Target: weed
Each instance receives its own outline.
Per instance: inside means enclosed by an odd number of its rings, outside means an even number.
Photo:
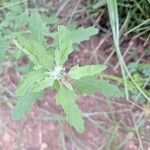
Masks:
[[[57,23],[56,22],[50,23],[46,18],[42,19],[41,15],[37,12],[28,10],[25,3],[19,5],[15,5],[9,9],[5,15],[5,19],[1,25],[1,30],[2,32],[1,39],[3,39],[2,43],[3,47],[1,53],[2,53],[1,57],[5,58],[4,56],[6,52],[7,47],[15,49],[14,46],[16,46],[16,50],[21,52],[19,52],[19,57],[25,55],[29,58],[33,65],[33,66],[23,77],[21,81],[16,90],[17,99],[15,107],[12,111],[12,120],[20,120],[38,99],[40,99],[43,94],[44,89],[48,88],[57,90],[56,99],[56,104],[61,105],[66,115],[66,119],[70,125],[74,127],[78,132],[84,132],[84,121],[82,117],[82,113],[76,103],[77,95],[78,92],[81,93],[91,94],[97,92],[99,92],[107,97],[118,97],[123,96],[122,92],[114,85],[111,85],[108,81],[104,80],[99,80],[96,75],[99,74],[107,68],[105,65],[97,65],[75,66],[71,68],[68,73],[65,68],[65,63],[68,59],[69,54],[73,52],[75,45],[81,42],[89,39],[89,37],[94,35],[98,33],[98,29],[93,27],[85,28],[81,27],[77,29],[71,29],[62,25],[59,25],[56,32],[49,33],[50,24]],[[50,46],[46,41],[46,36],[53,38],[53,42]],[[72,84],[68,82],[68,78],[72,80]],[[7,43],[5,47],[5,42]]]
[[[16,39],[12,40],[17,47],[19,49],[27,55],[34,65],[32,71],[26,74],[21,81],[17,89],[16,93],[18,97],[17,103],[15,107],[12,112],[12,116],[13,120],[18,120],[22,118],[26,112],[30,109],[34,102],[36,102],[43,92],[44,88],[49,88],[57,90],[56,99],[56,104],[61,105],[63,109],[66,114],[66,119],[70,125],[74,127],[78,132],[83,132],[84,128],[84,121],[82,118],[82,113],[76,104],[77,92],[89,94],[94,93],[98,91],[108,97],[112,97],[113,96],[117,97],[122,96],[122,92],[115,86],[110,84],[107,80],[101,80],[97,79],[96,75],[101,73],[102,71],[106,69],[106,65],[88,65],[80,67],[78,65],[71,68],[68,73],[65,69],[65,63],[68,59],[69,54],[73,52],[74,48],[73,49],[74,44],[78,44],[82,41],[88,40],[89,37],[98,33],[98,29],[93,27],[85,28],[81,27],[77,29],[70,30],[69,28],[62,25],[58,26],[58,32],[53,33],[53,37],[55,45],[55,50],[50,49],[45,41],[44,36],[45,31],[47,31],[45,24],[42,19],[38,13],[32,12],[29,18],[29,28],[31,32],[31,35],[22,34],[18,34]],[[38,28],[39,29],[35,30],[35,23],[38,23]],[[68,81],[68,78],[73,80],[71,85]],[[109,89],[112,92],[108,92]]]
[[[42,18],[40,14],[36,11],[28,10],[26,7],[27,3],[25,2],[19,5],[15,5],[12,7],[8,7],[2,23],[0,27],[1,33],[1,49],[0,53],[1,61],[7,61],[5,56],[8,49],[16,49],[19,53],[19,57],[26,55],[29,59],[32,67],[24,74],[17,88],[16,93],[17,98],[15,108],[12,110],[11,115],[13,120],[19,120],[23,118],[27,112],[31,109],[33,104],[39,100],[42,96],[46,88],[57,91],[56,98],[56,104],[61,105],[66,115],[65,120],[79,132],[82,133],[84,130],[84,123],[83,114],[76,103],[78,93],[90,95],[96,92],[103,94],[106,98],[115,97],[123,97],[123,93],[117,86],[110,84],[108,80],[104,79],[105,78],[123,82],[125,86],[126,98],[129,99],[130,84],[128,82],[126,74],[128,74],[130,78],[135,85],[138,90],[148,99],[147,96],[140,86],[131,75],[127,68],[122,57],[119,46],[119,23],[118,16],[117,5],[116,1],[107,0],[110,18],[111,25],[113,32],[113,36],[116,50],[120,63],[123,75],[123,79],[118,78],[101,73],[108,67],[100,64],[96,65],[91,65],[81,66],[77,65],[73,67],[68,71],[64,68],[66,68],[65,64],[68,59],[69,55],[74,51],[76,45],[83,41],[88,40],[92,36],[98,34],[98,29],[94,27],[82,28],[84,27],[74,28],[70,29],[70,27],[59,25],[56,30],[57,31],[50,32],[50,25],[58,22],[56,16],[51,16],[52,21],[47,18]],[[50,46],[46,41],[46,37],[53,39],[53,44],[52,42]],[[115,135],[113,133],[110,139],[110,143],[112,143],[112,139]]]

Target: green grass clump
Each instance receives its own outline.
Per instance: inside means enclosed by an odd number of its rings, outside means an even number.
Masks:
[[[132,31],[136,32],[137,33],[148,33],[150,30],[149,25],[150,27],[150,1],[148,0],[118,0],[118,11],[120,23],[120,27],[122,31],[122,33],[128,33]],[[102,15],[106,15],[108,14],[103,12],[105,12],[107,7],[106,2],[106,0],[98,1],[100,0],[88,0],[87,5],[87,9],[89,13],[90,14],[96,18],[96,19]],[[106,23],[108,28],[110,27],[109,22],[108,18]],[[102,16],[101,20],[104,18]],[[101,21],[99,22],[101,23]],[[135,30],[132,30],[133,29]]]

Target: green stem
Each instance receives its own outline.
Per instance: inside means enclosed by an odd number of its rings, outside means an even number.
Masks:
[[[98,75],[100,77],[112,80],[119,82],[117,83],[122,83],[123,84],[124,83],[124,79],[120,77],[108,74],[102,73]],[[127,80],[127,84],[133,86],[135,85],[131,82],[132,81]]]
[[[119,83],[124,84],[124,80],[120,77],[108,74],[102,73],[97,76],[99,77],[109,79],[115,81],[117,81]],[[127,80],[127,84],[131,87],[135,87],[134,83],[131,81]],[[149,96],[150,96],[149,92],[143,89],[144,93],[148,95]]]
[[[97,76],[109,79],[114,80],[120,83],[123,83],[123,79],[120,77],[115,76],[113,75],[102,73]]]

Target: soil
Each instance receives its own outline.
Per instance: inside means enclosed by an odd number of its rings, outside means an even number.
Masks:
[[[32,109],[23,120],[16,122],[11,121],[10,117],[10,113],[13,106],[11,103],[3,104],[0,105],[0,150],[18,150],[16,149],[25,150],[101,150],[114,150],[118,149],[125,150],[140,150],[142,145],[144,150],[150,150],[150,120],[146,119],[142,109],[130,103],[123,99],[107,99],[102,95],[98,93],[90,96],[83,95],[79,95],[77,101],[78,105],[85,114],[84,118],[85,120],[85,130],[83,134],[79,134],[64,121],[62,116],[64,115],[61,107],[55,105],[55,91],[46,90],[43,98],[34,105]],[[80,43],[80,51],[76,51],[71,54],[69,60],[66,64],[66,68],[68,69],[77,64],[81,65],[97,63],[104,63],[113,50],[111,47],[112,45],[112,38],[108,37],[99,47],[99,45],[108,34],[102,33],[97,36],[93,37],[88,41]],[[15,97],[14,93],[17,85],[20,79],[20,74],[15,71],[11,68],[7,68],[4,75],[0,79],[1,83],[6,87],[6,92],[3,94],[7,97]],[[120,75],[120,67],[115,66],[119,63],[115,55],[105,64],[109,66],[106,72],[117,75]],[[135,41],[132,46],[139,52],[138,55],[144,51],[142,45],[142,43],[137,45]],[[131,41],[128,37],[128,41],[123,38],[122,45],[124,51],[127,48]],[[129,52],[127,53],[126,58],[127,63],[133,59]],[[138,133],[135,129],[138,128]]]
[[[121,144],[126,138],[127,142],[120,148],[123,150],[135,150],[139,149],[139,142],[136,133],[131,132],[134,127],[134,122],[136,122],[143,113],[141,109],[137,107],[132,105],[124,100],[107,99],[98,93],[89,97],[90,96],[79,95],[77,102],[81,109],[85,114],[85,130],[83,134],[78,134],[73,128],[69,127],[67,123],[62,120],[63,112],[61,107],[55,105],[55,91],[46,90],[43,99],[33,106],[32,110],[28,114],[22,121],[16,122],[11,121],[10,116],[11,107],[12,107],[9,103],[0,105],[0,118],[1,124],[0,141],[0,149],[5,150],[25,149],[26,150],[60,150],[64,149],[91,150],[97,150],[102,146],[104,147],[101,149],[107,149],[106,145],[107,145],[109,138],[114,130],[116,130],[118,134],[114,135],[115,139],[109,146],[109,149],[116,149],[115,146]],[[68,69],[76,64],[84,65],[88,63],[91,57],[92,53],[92,49],[90,43],[95,42],[93,45],[97,46],[102,36],[100,36],[91,38],[89,42],[83,42],[80,46],[81,51],[77,51],[70,55],[70,58],[66,65]],[[14,92],[19,79],[19,75],[11,69],[7,69],[6,73],[2,78],[3,84],[7,85],[8,91]],[[147,142],[145,142],[145,138],[150,136],[150,122],[146,121],[140,125],[140,130],[144,136],[142,141],[145,150],[150,149],[150,144]],[[105,51],[100,52],[101,49],[99,49],[97,55],[100,58],[105,58]],[[102,45],[102,50],[107,49],[108,45]],[[95,58],[89,63],[96,63]],[[108,70],[113,70],[111,64]],[[10,93],[7,93],[7,96],[10,96]],[[112,108],[109,107],[111,102]],[[98,59],[102,62],[103,60]]]

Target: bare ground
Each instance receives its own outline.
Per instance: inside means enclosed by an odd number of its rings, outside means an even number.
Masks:
[[[8,102],[0,105],[0,150],[14,150],[18,149],[25,150],[101,150],[99,149],[106,150],[137,150],[141,149],[146,150],[150,150],[150,125],[149,114],[146,116],[143,110],[143,106],[128,102],[122,99],[107,99],[99,93],[90,96],[79,95],[77,101],[81,109],[84,113],[85,125],[85,130],[83,134],[79,134],[64,121],[63,117],[63,112],[61,108],[55,104],[55,91],[46,90],[43,99],[35,104],[32,109],[24,119],[18,122],[12,122],[10,118],[10,112],[13,107],[12,103]],[[70,58],[66,65],[68,69],[76,64],[85,65],[85,64],[104,63],[109,66],[107,72],[116,75],[120,75],[120,69],[119,64],[114,52],[114,48],[111,48],[112,44],[112,38],[107,34],[102,34],[102,33],[96,37],[91,38],[91,40],[87,42],[83,42],[80,46],[81,51],[77,51],[70,55]],[[0,79],[1,83],[6,89],[0,93],[6,96],[4,100],[8,97],[15,98],[14,92],[20,78],[20,74],[15,72],[12,68],[6,69],[5,74]],[[132,60],[131,47],[137,51],[138,56],[141,56],[147,48],[144,40],[142,39],[126,38],[121,41],[121,43],[126,63],[130,62]],[[54,3],[55,7],[59,6],[59,0]],[[149,57],[143,60],[149,63]],[[66,16],[66,14],[61,13],[61,17]],[[83,20],[82,15],[78,19]],[[87,25],[87,22],[82,24]]]
[[[64,149],[71,150],[88,150],[109,149],[113,150],[117,149],[128,150],[136,150],[140,149],[149,150],[150,148],[150,144],[149,140],[150,134],[150,121],[146,119],[144,114],[142,110],[142,106],[137,106],[126,101],[122,99],[121,100],[111,99],[107,99],[98,93],[89,97],[90,96],[79,95],[77,101],[81,109],[84,113],[84,117],[86,121],[84,134],[79,134],[66,123],[63,119],[63,113],[61,108],[55,104],[55,91],[51,91],[47,90],[42,100],[37,103],[23,120],[18,122],[12,122],[10,118],[10,112],[13,106],[11,103],[3,104],[0,105],[0,149],[5,150],[14,150],[18,149],[33,150],[60,150]],[[109,39],[103,43],[102,42],[101,38],[106,37],[104,34],[99,37],[95,37],[87,42],[83,42],[80,46],[81,50],[77,51],[70,55],[70,58],[67,64],[68,69],[72,66],[76,64],[80,64],[82,65],[92,63],[102,63],[108,58],[108,53],[110,54],[112,50],[109,45],[105,44],[112,40]],[[1,79],[4,86],[5,84],[6,90],[5,95],[9,96],[13,96],[20,75],[11,69],[6,69],[6,73]],[[114,68],[117,64],[117,60],[112,58],[105,63],[109,66],[108,72],[114,72],[114,74],[118,74],[119,68],[114,70]]]

